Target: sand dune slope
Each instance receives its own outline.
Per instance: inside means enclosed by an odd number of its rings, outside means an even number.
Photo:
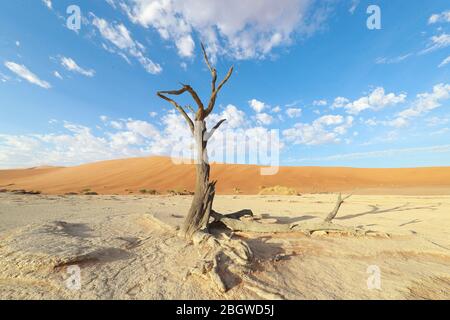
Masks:
[[[298,192],[307,193],[346,191],[363,194],[450,194],[450,167],[390,169],[364,169],[337,167],[280,167],[277,175],[267,176],[260,175],[260,166],[249,165],[215,164],[212,168],[212,178],[218,180],[217,191],[222,194],[258,194],[262,187],[281,186],[294,189]],[[15,190],[19,189],[36,190],[50,194],[58,194],[72,192],[81,192],[88,189],[99,194],[121,194],[138,193],[143,189],[154,189],[161,193],[171,190],[194,190],[195,169],[193,165],[175,165],[170,158],[160,157],[148,157],[105,161],[73,167],[51,167],[16,170],[0,170],[0,189]]]

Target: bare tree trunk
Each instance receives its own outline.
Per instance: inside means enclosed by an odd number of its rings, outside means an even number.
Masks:
[[[211,182],[209,181],[210,175],[210,166],[208,162],[207,147],[207,139],[205,139],[206,129],[205,120],[201,121],[196,121],[194,127],[194,136],[197,154],[195,159],[196,167],[196,187],[194,197],[189,211],[183,226],[183,231],[186,237],[190,238],[192,234],[199,230],[207,227],[209,219],[211,213],[212,205],[215,193],[215,181]]]
[[[222,81],[216,87],[217,77],[217,71],[210,63],[203,44],[201,45],[205,62],[211,73],[212,78],[211,85],[211,95],[206,108],[197,93],[190,85],[182,84],[182,88],[178,90],[172,90],[158,91],[156,95],[172,104],[180,113],[186,121],[194,137],[197,149],[196,164],[196,187],[193,201],[187,217],[186,218],[182,229],[187,238],[191,238],[195,232],[208,226],[209,218],[211,213],[212,205],[215,193],[215,187],[216,181],[209,182],[210,168],[207,157],[206,146],[209,139],[225,120],[225,119],[220,120],[208,133],[206,128],[205,119],[210,115],[214,108],[217,97],[223,86],[227,83],[233,72],[232,66]],[[191,106],[183,107],[166,95],[180,95],[184,93],[189,93],[197,104],[198,108],[196,112]],[[195,125],[193,120],[186,111],[185,108],[191,110],[195,115]]]

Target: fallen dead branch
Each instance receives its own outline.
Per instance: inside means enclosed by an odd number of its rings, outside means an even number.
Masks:
[[[192,240],[194,244],[206,251],[201,260],[186,276],[197,275],[212,281],[219,292],[224,293],[232,287],[224,273],[231,272],[245,283],[246,288],[256,293],[263,298],[282,299],[282,295],[276,292],[272,288],[251,276],[251,269],[254,256],[252,251],[246,242],[238,239],[232,239],[233,235],[229,236],[222,232],[219,237],[203,231],[198,231],[193,234]],[[263,223],[254,216],[252,211],[248,209],[229,214],[221,214],[212,210],[210,215],[214,220],[208,227],[221,223],[234,232],[271,233],[301,233],[309,236],[317,234],[321,235],[334,234],[354,236],[390,236],[386,234],[361,228],[349,227],[335,224],[331,222],[336,216],[345,200],[351,196],[343,197],[339,194],[335,207],[326,217],[323,221],[318,222],[285,224],[277,223],[275,219],[263,219],[271,223]]]
[[[219,222],[223,224],[232,231],[241,232],[266,233],[294,233],[292,232],[302,233],[306,235],[311,235],[315,233],[322,234],[326,234],[330,233],[337,234],[357,236],[372,235],[378,235],[387,236],[386,234],[360,228],[350,227],[340,225],[332,223],[332,221],[336,216],[344,201],[350,197],[351,195],[342,198],[342,194],[339,194],[335,207],[326,217],[323,221],[319,222],[283,224],[277,223],[262,223],[257,220],[251,219],[253,216],[252,210],[242,210],[238,212],[230,214],[222,214],[212,211],[211,214],[215,222]]]

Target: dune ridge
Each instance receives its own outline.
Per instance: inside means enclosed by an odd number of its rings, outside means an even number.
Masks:
[[[280,167],[277,175],[267,176],[260,175],[260,166],[232,164],[212,164],[211,179],[218,179],[217,194],[259,194],[263,188],[279,186],[294,189],[300,193],[350,192],[357,194],[450,194],[450,167],[437,167],[381,169],[376,168],[370,169],[342,167]],[[139,193],[143,190],[155,190],[160,193],[165,193],[169,190],[193,190],[195,183],[195,167],[191,164],[176,165],[168,157],[146,157],[103,161],[71,167],[44,167],[33,169],[0,170],[0,189],[11,191],[20,189],[40,191],[46,194],[78,193],[87,190],[101,194],[122,194]]]

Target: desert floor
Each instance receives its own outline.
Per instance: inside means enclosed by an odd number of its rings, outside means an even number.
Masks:
[[[237,284],[224,294],[217,291],[213,284],[194,275],[184,278],[199,259],[197,248],[178,237],[174,231],[157,222],[154,214],[170,216],[181,221],[190,204],[190,196],[87,196],[19,195],[0,193],[0,299],[190,299],[254,299],[263,298],[244,281]],[[450,299],[450,196],[417,196],[353,195],[343,206],[334,222],[389,233],[390,237],[357,237],[324,235],[307,237],[299,234],[236,234],[246,239],[255,253],[256,259],[253,276],[267,284],[280,296],[287,299],[414,299],[419,298]],[[279,222],[310,221],[322,218],[334,207],[336,196],[331,194],[305,194],[301,196],[216,196],[215,209],[224,213],[250,208],[256,214],[276,218]],[[81,289],[73,290],[67,289],[68,268],[71,264],[81,267]],[[367,288],[367,280],[370,275],[366,272],[370,265],[379,266],[381,273],[381,290]]]

